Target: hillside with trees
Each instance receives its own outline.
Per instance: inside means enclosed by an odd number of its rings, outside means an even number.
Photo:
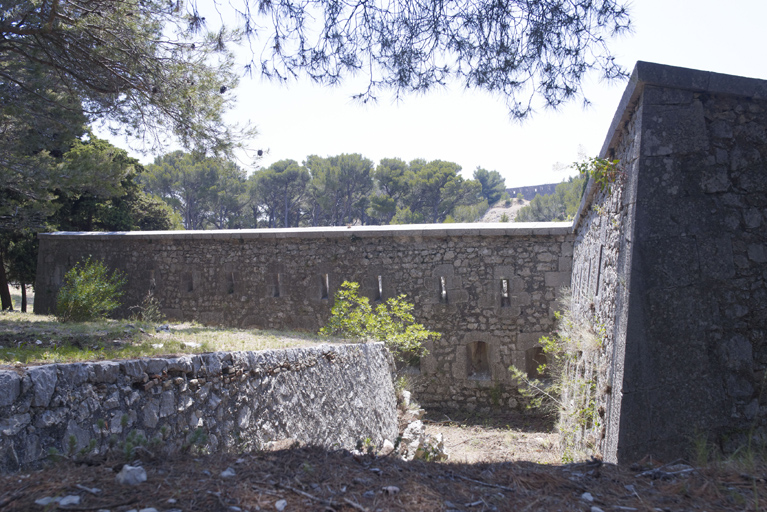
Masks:
[[[557,185],[553,194],[545,195],[536,195],[529,204],[521,209],[514,220],[518,222],[533,222],[566,221],[572,220],[577,212],[586,183],[586,178],[583,174],[576,177],[571,177],[567,180]]]
[[[492,202],[496,202],[504,195],[505,183],[499,172],[477,168],[472,179],[463,178],[460,165],[440,160],[427,161],[420,159],[407,162],[397,158],[382,159],[377,165],[360,154],[347,154],[325,157],[310,155],[301,163],[294,160],[282,160],[249,175],[233,163],[219,157],[196,157],[192,154],[178,151],[157,158],[140,177],[146,193],[159,197],[181,218],[185,229],[266,228],[312,226],[369,225],[455,222],[474,222],[479,220]]]

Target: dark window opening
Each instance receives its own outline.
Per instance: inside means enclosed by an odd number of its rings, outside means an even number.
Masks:
[[[526,373],[529,379],[534,379],[547,378],[549,375],[547,369],[542,367],[547,364],[547,359],[546,355],[541,347],[534,347],[529,349],[525,352],[526,368]],[[540,371],[542,369],[545,371]]]
[[[476,341],[467,344],[467,378],[475,380],[491,380],[491,375],[488,354],[488,348],[487,343],[480,341]]]
[[[231,272],[227,274],[227,293],[230,295],[234,294],[235,289],[234,288],[234,274],[235,273]]]
[[[184,283],[186,291],[189,293],[194,291],[194,284],[193,275],[190,273],[185,273],[183,276]]]
[[[278,299],[281,295],[281,288],[282,274],[278,273],[276,273],[275,275],[274,273],[274,278],[272,288],[273,286],[273,291],[272,296]]]
[[[510,307],[511,303],[510,298],[510,284],[509,279],[503,278],[500,283],[501,293],[501,307]]]
[[[441,278],[440,276],[440,302],[443,303],[447,303],[448,301],[448,297],[446,283],[446,279],[443,275]]]
[[[321,291],[320,293],[321,299],[325,300],[329,299],[329,274],[323,274],[320,279],[320,285]]]

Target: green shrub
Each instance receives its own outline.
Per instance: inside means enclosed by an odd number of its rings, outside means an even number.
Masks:
[[[342,336],[362,341],[368,339],[383,342],[398,361],[413,364],[427,352],[423,345],[429,338],[439,339],[440,333],[429,331],[421,324],[415,323],[412,313],[413,305],[405,300],[405,294],[389,299],[373,308],[368,298],[358,296],[359,284],[345,281],[334,297],[334,303],[328,323],[320,330],[320,334]]]
[[[121,289],[125,282],[125,277],[117,271],[110,274],[104,263],[100,261],[92,261],[90,257],[83,262],[78,263],[64,275],[64,284],[58,294],[56,312],[57,319],[62,322],[80,322],[104,318],[120,305],[119,300],[123,293]]]
[[[601,191],[609,194],[611,189],[611,184],[623,179],[625,179],[625,173],[619,166],[619,160],[609,160],[596,157],[588,158],[581,162],[576,162],[572,165],[586,181],[590,178],[594,180],[598,185]],[[585,182],[582,189],[585,191]]]

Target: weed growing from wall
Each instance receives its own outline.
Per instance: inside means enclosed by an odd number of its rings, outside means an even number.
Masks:
[[[426,352],[424,343],[430,339],[438,339],[440,334],[426,329],[422,324],[416,323],[412,314],[413,304],[406,301],[405,294],[389,299],[373,308],[368,298],[359,296],[359,283],[345,281],[334,297],[334,303],[328,323],[320,329],[319,334],[328,336],[333,335],[347,337],[361,341],[370,340],[383,342],[392,353],[397,361],[414,366]]]
[[[601,191],[607,194],[610,194],[611,185],[624,177],[625,173],[619,168],[619,160],[609,160],[596,157],[590,157],[581,162],[574,162],[573,166],[580,174],[588,179],[593,179],[598,185]]]
[[[81,322],[104,318],[120,305],[119,300],[123,293],[121,289],[126,281],[125,277],[120,273],[116,271],[110,274],[105,264],[100,261],[92,261],[89,256],[84,262],[79,262],[64,275],[64,284],[59,291],[57,299],[56,315],[58,320],[62,322]]]
[[[519,392],[527,399],[529,408],[537,408],[558,416],[557,427],[560,433],[560,445],[563,462],[571,462],[599,454],[596,440],[601,438],[602,418],[597,408],[597,377],[600,372],[599,350],[605,335],[604,329],[592,321],[579,317],[574,313],[570,289],[563,289],[560,300],[562,311],[556,313],[557,329],[552,335],[541,338],[540,342],[548,363],[539,366],[538,373],[548,375],[547,379],[534,379],[515,367],[509,369],[521,385]]]

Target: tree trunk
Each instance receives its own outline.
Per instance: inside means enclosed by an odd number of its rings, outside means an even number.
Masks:
[[[0,252],[0,304],[2,310],[6,310],[13,311],[13,305],[9,289],[9,285],[7,279],[2,255]]]
[[[21,289],[21,312],[26,313],[27,311],[27,302],[26,287],[26,283],[21,282],[23,283],[20,283]]]

